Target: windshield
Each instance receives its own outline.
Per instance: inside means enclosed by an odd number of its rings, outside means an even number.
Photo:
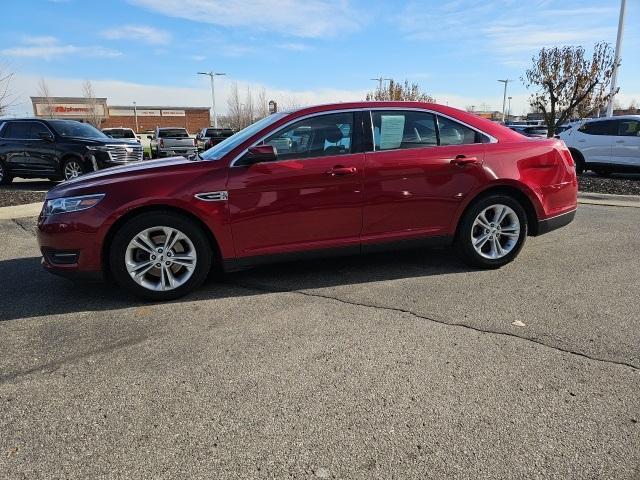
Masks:
[[[189,135],[185,129],[160,129],[158,133],[159,138],[188,138]]]
[[[120,139],[125,138],[136,138],[132,130],[124,129],[114,129],[110,130],[105,130],[102,132],[113,138]]]
[[[200,156],[206,160],[216,160],[220,159],[232,150],[263,129],[283,118],[287,114],[283,113],[275,113],[264,118],[256,122],[222,141],[205,152]]]
[[[91,125],[72,120],[49,120],[49,123],[60,136],[65,137],[89,138],[102,139],[109,138],[108,136]]]

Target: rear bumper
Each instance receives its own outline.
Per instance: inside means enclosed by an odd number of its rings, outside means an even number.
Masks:
[[[536,232],[536,236],[541,235],[565,226],[572,222],[575,216],[576,210],[574,210],[549,218],[538,221]]]

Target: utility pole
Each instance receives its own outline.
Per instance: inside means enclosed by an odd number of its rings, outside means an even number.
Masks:
[[[217,119],[217,115],[215,109],[215,101],[214,78],[216,76],[223,76],[227,73],[219,73],[211,71],[209,72],[196,72],[200,75],[206,75],[210,77],[211,84],[212,106],[212,112],[214,123],[214,128],[218,127]]]
[[[379,77],[370,79],[370,80],[379,82],[379,90],[382,91],[384,81],[390,81],[393,79],[389,78],[384,78],[381,76]]]
[[[614,97],[617,93],[617,75],[621,60],[621,47],[624,24],[624,20],[626,9],[626,0],[621,0],[620,12],[617,35],[616,43],[614,64],[611,78],[610,97],[607,109],[607,117],[613,116],[613,111]]]
[[[511,108],[511,104],[512,96],[509,96],[508,99],[507,120],[508,119],[511,117],[511,112],[510,114]]]
[[[502,122],[505,123],[505,110],[506,106],[507,88],[508,83],[512,81],[513,80],[507,79],[503,79],[505,80],[498,80],[499,82],[504,83],[503,108],[502,106]]]
[[[135,101],[133,102],[134,110],[134,114],[136,131],[135,133],[137,134],[139,130],[138,122],[137,109],[137,105]]]

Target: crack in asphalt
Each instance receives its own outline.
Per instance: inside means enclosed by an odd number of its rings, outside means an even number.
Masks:
[[[350,305],[407,314],[411,316],[443,325],[459,327],[480,333],[515,338],[532,343],[564,353],[584,358],[592,361],[627,367],[632,369],[636,372],[640,370],[640,367],[631,363],[592,356],[588,354],[554,345],[550,345],[542,341],[503,331],[479,328],[464,323],[454,322],[450,322],[423,315],[407,309],[370,304],[342,299],[337,297],[299,290],[274,289],[258,285],[251,285],[234,282],[239,287],[270,293],[294,293],[306,296],[331,300]]]
[[[136,336],[138,337],[126,338],[103,346],[92,350],[82,352],[64,357],[60,359],[34,366],[28,369],[0,375],[0,385],[11,382],[21,377],[36,373],[53,373],[66,364],[96,355],[107,353],[120,349],[142,343],[152,337],[149,336]]]
[[[18,221],[18,219],[12,219],[13,224],[14,223],[23,230],[32,236],[35,236],[35,232],[34,232]]]

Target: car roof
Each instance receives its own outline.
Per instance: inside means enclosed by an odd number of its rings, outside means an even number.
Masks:
[[[298,117],[325,111],[339,110],[364,109],[371,108],[378,109],[382,108],[399,109],[426,109],[447,116],[469,125],[477,129],[502,141],[522,141],[522,136],[518,133],[505,126],[501,125],[496,122],[483,118],[476,114],[441,104],[424,102],[400,101],[362,101],[360,102],[351,102],[324,104],[305,107],[294,110],[281,112],[290,116]]]
[[[622,115],[618,116],[608,117],[595,118],[587,120],[584,121],[589,123],[594,122],[602,121],[615,120],[636,120],[640,121],[640,115]]]

